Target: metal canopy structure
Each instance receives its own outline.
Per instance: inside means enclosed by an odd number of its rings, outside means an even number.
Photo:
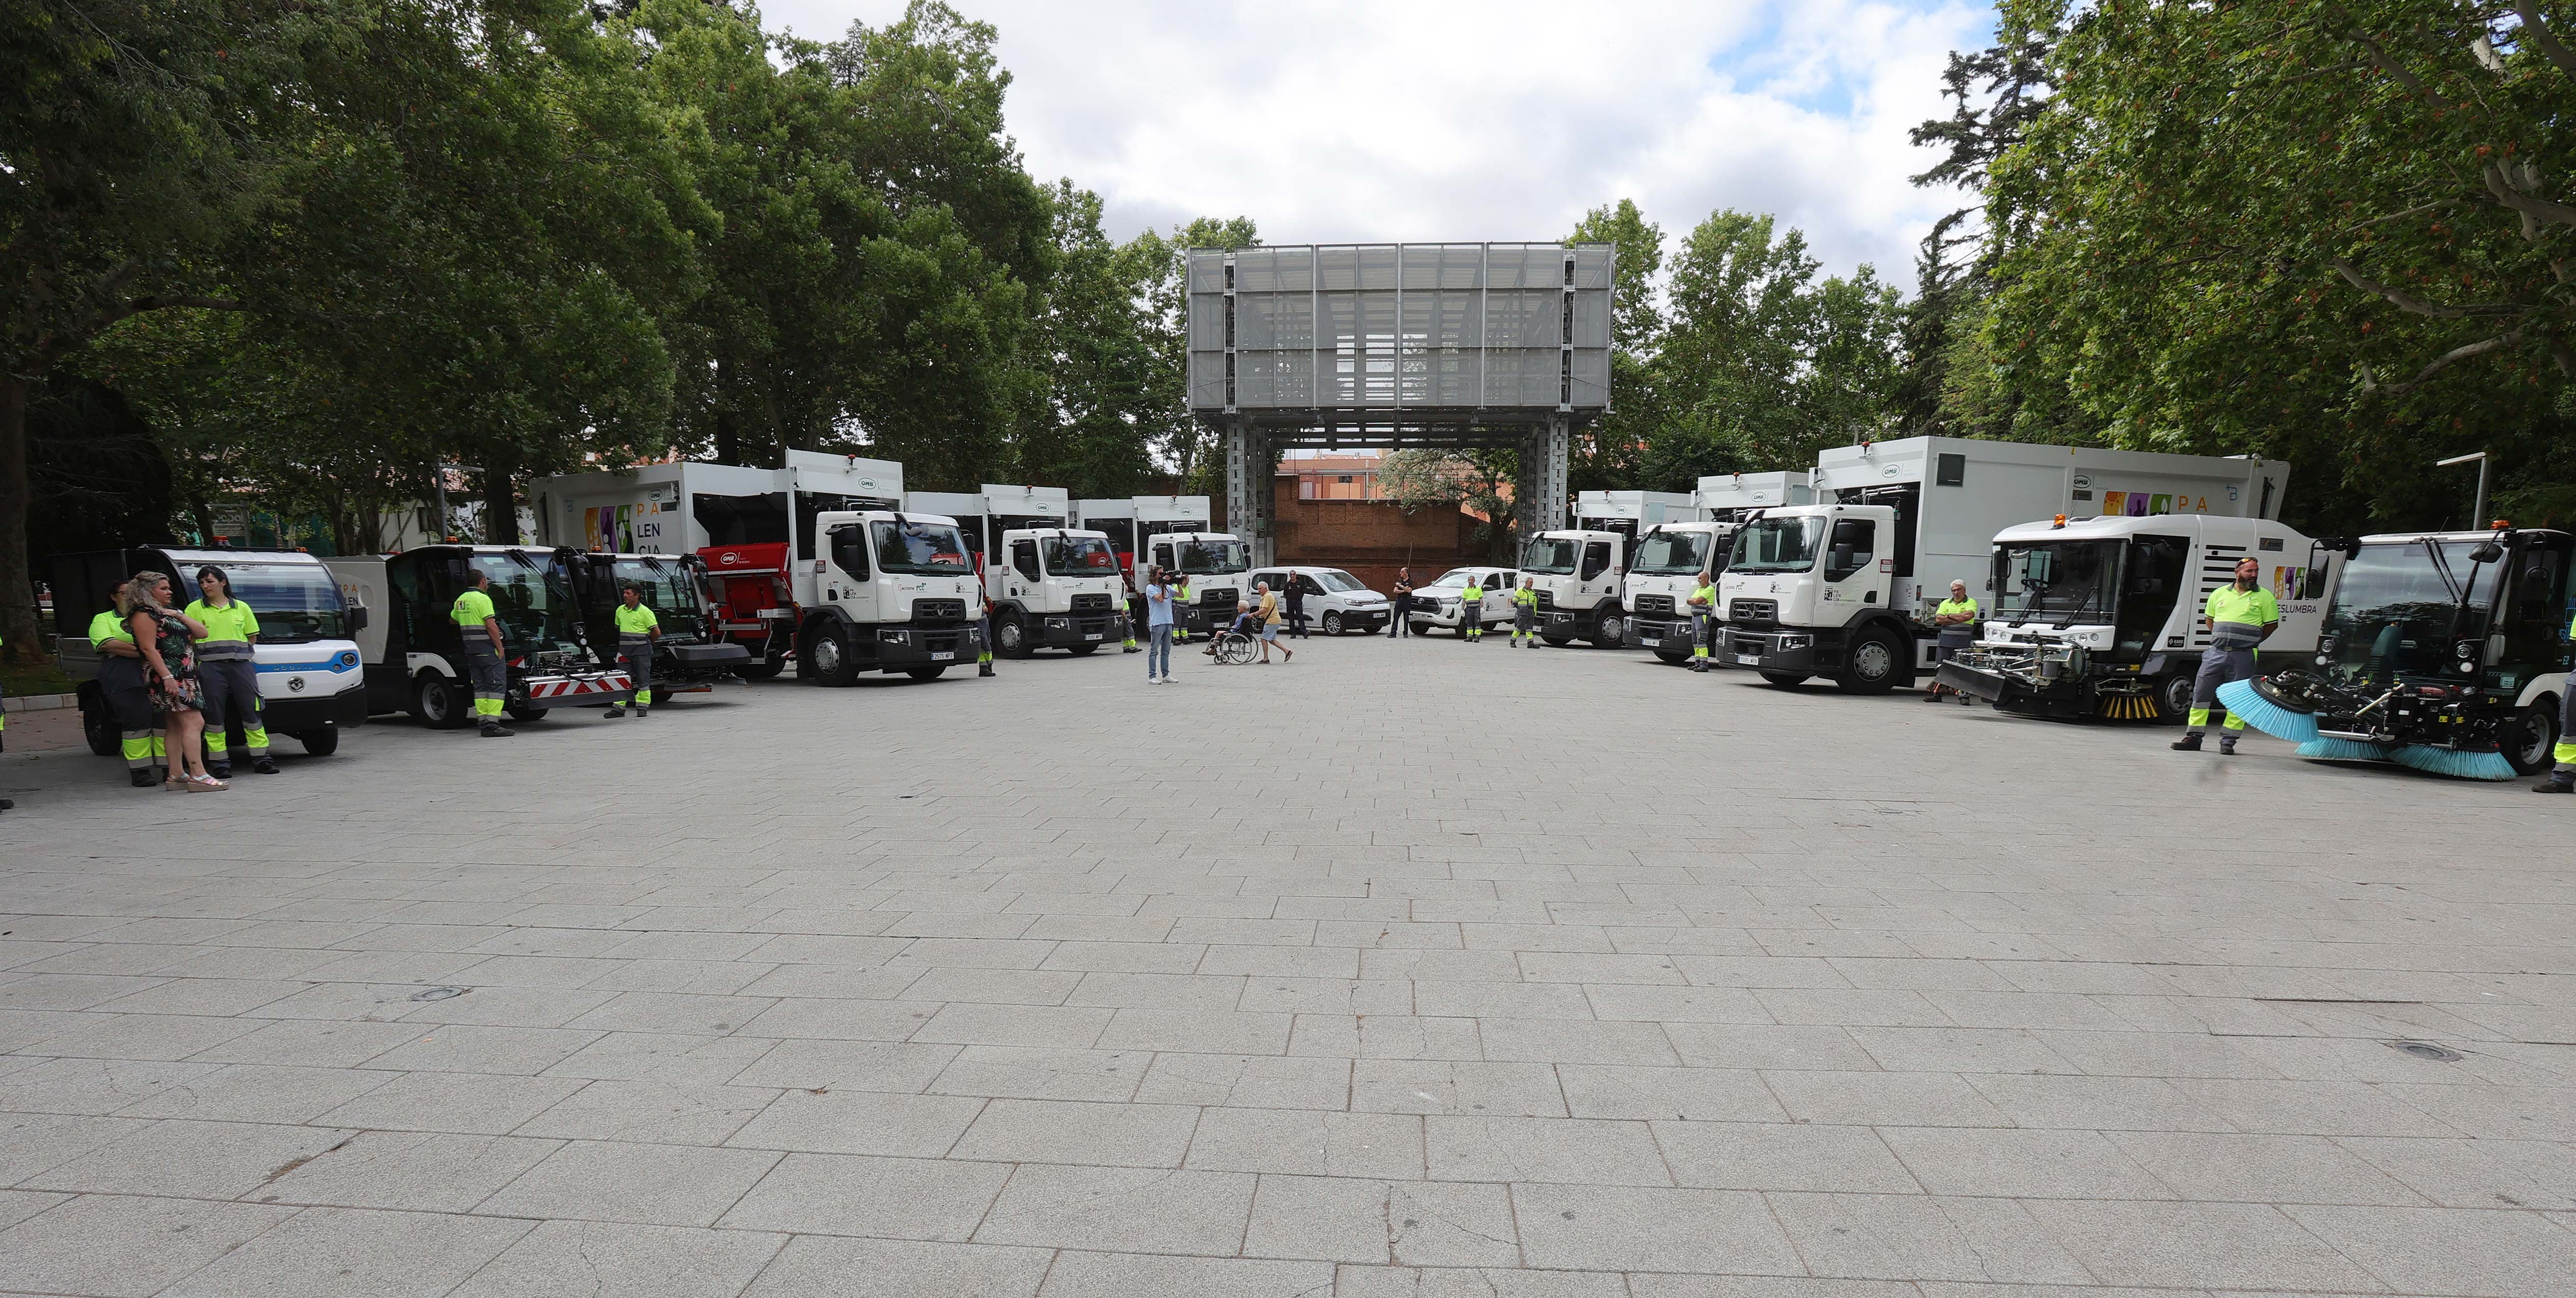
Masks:
[[[1517,497],[1524,531],[1563,526],[1569,441],[1574,431],[1608,410],[1613,247],[1600,243],[1405,243],[1192,250],[1188,260],[1188,384],[1193,414],[1223,434],[1229,527],[1250,534],[1261,562],[1271,562],[1272,477],[1280,452],[1294,448],[1510,448],[1522,451]]]

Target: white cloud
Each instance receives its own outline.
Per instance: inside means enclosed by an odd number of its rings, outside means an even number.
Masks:
[[[962,12],[1000,28],[999,58],[1014,76],[1006,118],[1035,176],[1065,176],[1102,194],[1113,238],[1203,215],[1254,217],[1267,242],[1557,239],[1590,207],[1630,196],[1675,241],[1717,207],[1768,212],[1803,230],[1830,272],[1872,261],[1887,278],[1910,285],[1914,243],[1955,198],[1908,184],[1934,158],[1906,143],[1907,129],[1942,112],[1937,83],[1948,51],[1987,43],[1993,11],[1974,0],[1640,3],[1581,6],[1501,0],[1485,3],[1173,3],[1145,0],[952,0]],[[812,39],[837,39],[854,20],[879,25],[901,16],[902,0],[770,0],[766,20]]]

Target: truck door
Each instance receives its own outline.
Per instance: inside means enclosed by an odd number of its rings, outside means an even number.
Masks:
[[[1819,623],[1836,626],[1851,619],[1870,606],[1884,606],[1889,574],[1882,573],[1877,550],[1879,525],[1875,519],[1844,517],[1835,520],[1828,537]],[[1830,610],[1840,616],[1820,616]]]
[[[1616,582],[1608,577],[1614,567],[1614,543],[1605,539],[1586,542],[1578,571],[1578,593],[1589,595],[1597,591],[1610,589]],[[1587,604],[1591,601],[1576,601],[1580,604]]]
[[[1041,580],[1038,547],[1034,540],[1025,539],[1011,542],[1009,546],[1010,558],[1007,592],[1011,597],[1023,597],[1036,588]]]
[[[881,620],[874,616],[873,601],[866,597],[872,592],[871,571],[867,551],[866,524],[862,521],[836,524],[827,529],[826,538],[831,567],[823,583],[825,602],[839,606],[856,621],[869,623]]]

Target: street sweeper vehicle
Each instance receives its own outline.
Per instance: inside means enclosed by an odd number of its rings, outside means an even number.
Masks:
[[[806,618],[799,592],[813,594],[813,520],[824,511],[897,510],[904,504],[903,465],[854,455],[788,450],[776,468],[692,462],[645,464],[622,470],[552,476],[531,483],[529,490],[544,541],[585,551],[698,556],[705,561],[718,614],[716,637],[745,647],[751,659],[738,673],[754,681],[778,676],[793,655]]]
[[[462,628],[453,618],[452,608],[478,572],[492,579],[487,592],[503,632],[507,655],[505,708],[514,719],[534,722],[554,707],[628,690],[630,678],[594,653],[583,625],[572,569],[581,553],[568,547],[439,544],[387,556],[348,556],[323,561],[353,602],[369,610],[357,636],[369,709],[377,715],[406,710],[434,729],[460,728],[471,720],[473,699]]]
[[[1691,521],[1663,523],[1649,527],[1637,540],[1625,583],[1623,599],[1628,618],[1625,634],[1630,643],[1652,650],[1660,660],[1678,665],[1692,656],[1695,627],[1688,600],[1697,588],[1701,571],[1724,571],[1736,524],[1731,522]]]
[[[650,704],[677,693],[707,693],[718,683],[734,680],[753,660],[747,647],[722,638],[710,594],[713,583],[699,555],[586,553],[580,555],[573,568],[587,642],[611,656],[620,641],[614,618],[626,586],[636,588],[640,603],[654,612],[658,621],[650,672],[652,698],[637,701]]]
[[[2560,694],[2576,648],[2569,640],[2576,538],[2562,531],[2501,526],[2495,531],[2377,535],[2350,542],[2312,662],[2220,687],[2219,702],[2259,731],[2300,744],[2299,755],[2333,761],[2383,761],[2456,778],[2503,780],[2548,770],[2559,733]]]
[[[2291,466],[2270,461],[1927,437],[1824,450],[1814,474],[1815,504],[1770,508],[1742,525],[1720,588],[1723,642],[1714,656],[1720,666],[1750,668],[1775,685],[1791,686],[1821,675],[1848,692],[1873,693],[1909,685],[1930,666],[1937,635],[1928,618],[1954,579],[1989,606],[1993,600],[1992,538],[2012,524],[2064,515],[2276,517]]]
[[[1518,573],[1534,579],[1539,634],[1548,644],[1561,647],[1579,638],[1602,648],[1620,648],[1626,641],[1626,613],[1621,603],[1620,588],[1630,544],[1630,535],[1616,531],[1572,529],[1542,532],[1526,544]]]
[[[2187,713],[2210,631],[2200,620],[2209,592],[2232,582],[2237,563],[2251,557],[2263,567],[2258,581],[2275,596],[2282,614],[2280,627],[2261,645],[2259,663],[2276,668],[2312,658],[2342,556],[2276,520],[2196,515],[2048,520],[2007,528],[1994,539],[1990,589],[1997,592],[1975,643],[1940,665],[1937,682],[2008,712],[2062,719],[2093,718],[2178,721]]]
[[[309,754],[326,757],[336,751],[340,730],[365,723],[368,713],[357,638],[366,624],[367,610],[352,606],[324,562],[301,549],[138,547],[52,556],[49,579],[56,625],[66,633],[57,638],[57,657],[65,673],[79,683],[76,693],[87,744],[99,756],[118,755],[126,735],[97,679],[101,653],[86,635],[97,613],[113,610],[113,587],[140,571],[158,571],[170,577],[178,606],[200,597],[196,574],[209,565],[224,571],[233,595],[259,620],[252,656],[262,730],[295,737]],[[249,732],[247,715],[227,718],[226,731],[237,732],[254,757],[262,750]]]

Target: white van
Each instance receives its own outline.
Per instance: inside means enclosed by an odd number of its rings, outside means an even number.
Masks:
[[[1283,617],[1288,583],[1292,579],[1304,590],[1304,610],[1308,626],[1330,636],[1353,630],[1370,635],[1386,627],[1392,616],[1392,602],[1386,594],[1368,588],[1353,575],[1337,568],[1292,565],[1255,571],[1249,576],[1253,583],[1268,583],[1272,591],[1282,594]]]

